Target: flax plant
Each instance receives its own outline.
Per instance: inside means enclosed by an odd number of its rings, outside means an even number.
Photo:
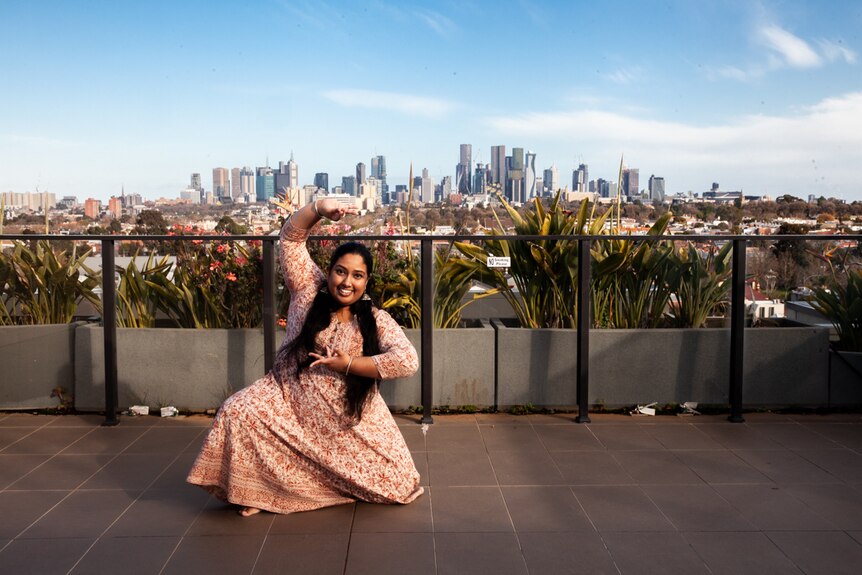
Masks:
[[[464,256],[477,278],[494,288],[477,298],[500,293],[512,307],[522,327],[533,328],[575,328],[577,321],[577,272],[579,261],[577,235],[596,235],[601,233],[610,210],[596,218],[593,204],[584,201],[576,214],[564,211],[560,202],[559,190],[546,210],[539,198],[534,201],[534,209],[521,216],[498,192],[498,196],[513,221],[516,235],[572,236],[572,239],[553,239],[533,241],[509,241],[492,238],[505,234],[498,219],[498,230],[491,230],[492,239],[486,240],[479,246],[463,242],[455,242],[455,246]],[[488,255],[512,258],[508,272],[487,267]],[[510,287],[509,276],[514,285]]]
[[[729,282],[732,272],[732,243],[728,242],[716,252],[713,248],[704,255],[690,242],[674,252],[668,272],[668,278],[674,289],[674,298],[670,303],[668,320],[673,327],[688,328],[704,328],[709,317],[724,311],[729,302]]]
[[[101,273],[91,269],[85,265],[85,259],[92,251],[88,249],[79,255],[75,244],[69,252],[62,250],[55,253],[49,241],[41,240],[30,248],[23,242],[15,241],[12,248],[0,260],[0,286],[2,290],[2,303],[0,307],[0,322],[7,324],[31,325],[68,323],[72,320],[79,303],[84,300],[91,302],[97,309],[101,309],[101,302],[94,289],[100,285]]]
[[[150,253],[143,268],[138,267],[136,261],[137,254],[132,259],[126,268],[116,266],[120,276],[120,281],[116,291],[117,309],[117,323],[118,327],[143,328],[155,327],[155,317],[159,307],[159,292],[156,286],[167,284],[171,265],[166,256],[155,262],[155,254]]]
[[[664,311],[670,298],[673,286],[667,281],[673,247],[668,241],[649,240],[611,239],[596,241],[593,250],[593,310],[595,321],[603,327],[622,328],[653,328],[661,326]],[[648,236],[659,236],[664,234],[671,218],[671,214],[665,214],[657,220],[648,232]]]
[[[831,277],[828,286],[815,288],[809,301],[814,309],[828,318],[835,328],[839,340],[835,345],[836,349],[842,351],[862,352],[862,269],[850,267],[860,263],[849,261],[850,251],[832,248],[821,254],[814,254],[829,266]],[[843,282],[837,271],[845,273]]]

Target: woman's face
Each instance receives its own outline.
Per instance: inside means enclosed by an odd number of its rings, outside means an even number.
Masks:
[[[358,300],[365,292],[368,280],[367,268],[362,255],[347,253],[340,258],[332,265],[327,278],[327,283],[330,294],[342,306],[349,306]]]

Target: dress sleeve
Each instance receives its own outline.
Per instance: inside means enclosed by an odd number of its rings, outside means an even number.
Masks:
[[[280,261],[284,277],[285,286],[290,291],[291,301],[303,301],[312,299],[319,285],[325,281],[325,276],[311,258],[306,247],[306,241],[310,231],[293,226],[289,217],[285,222],[280,233]]]
[[[374,312],[377,325],[378,339],[382,353],[370,357],[375,364],[382,379],[388,379],[408,377],[416,372],[418,368],[418,358],[415,348],[406,336],[403,330],[387,312],[375,308]]]

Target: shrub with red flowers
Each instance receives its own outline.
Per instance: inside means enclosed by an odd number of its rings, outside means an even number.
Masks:
[[[243,242],[216,240],[209,242],[193,240],[189,242],[179,242],[177,246],[177,260],[172,279],[162,278],[160,289],[159,307],[181,327],[200,328],[250,328],[261,325],[261,298],[263,291],[263,269],[260,242],[255,245],[247,245]]]

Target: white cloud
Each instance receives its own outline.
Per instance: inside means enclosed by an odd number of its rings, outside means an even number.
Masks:
[[[822,61],[819,55],[805,41],[789,32],[775,25],[763,26],[759,31],[760,38],[775,54],[779,63],[798,68],[807,68],[820,66]]]
[[[862,91],[824,100],[785,116],[752,115],[736,118],[724,124],[702,126],[595,110],[560,112],[536,112],[514,117],[491,117],[485,121],[502,138],[544,140],[549,148],[558,142],[566,144],[574,140],[597,155],[625,152],[627,158],[635,158],[645,169],[674,174],[678,181],[687,178],[702,180],[731,174],[753,188],[773,192],[782,187],[802,195],[801,189],[810,182],[812,161],[816,161],[820,179],[828,178],[830,185],[837,186],[847,194],[859,195],[860,189],[856,173],[859,151],[862,147]],[[612,158],[596,157],[594,161],[607,161]]]
[[[416,95],[377,91],[352,89],[324,91],[324,97],[342,106],[387,110],[409,115],[436,118],[444,117],[454,108],[454,104],[445,100]]]
[[[420,18],[430,29],[439,35],[444,37],[448,37],[457,30],[457,25],[449,18],[437,12],[423,9],[419,9],[414,12],[416,16]]]
[[[642,76],[642,70],[638,67],[631,68],[626,68],[618,70],[606,75],[608,79],[615,83],[623,85],[628,85],[637,82]]]
[[[819,42],[821,51],[826,59],[831,62],[838,60],[843,60],[849,64],[855,64],[857,56],[855,52],[839,43],[828,40],[820,40]]]

